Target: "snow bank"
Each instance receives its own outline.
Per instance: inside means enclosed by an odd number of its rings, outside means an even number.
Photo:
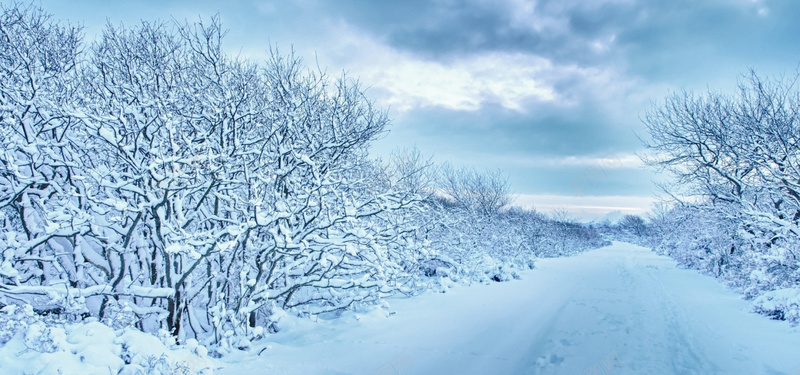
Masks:
[[[753,302],[753,309],[755,312],[767,315],[777,320],[786,320],[794,324],[800,323],[800,289],[796,288],[786,288],[772,291],[765,293],[757,298]]]
[[[123,374],[128,375],[169,374],[198,374],[211,375],[216,366],[214,360],[206,356],[206,349],[192,340],[186,345],[176,347],[166,334],[160,338],[129,328],[115,330],[91,318],[79,323],[68,323],[35,314],[30,304],[24,307],[10,305],[0,309],[0,360],[3,374],[39,374],[43,375],[84,374]]]

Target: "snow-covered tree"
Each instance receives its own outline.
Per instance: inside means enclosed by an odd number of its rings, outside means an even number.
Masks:
[[[336,311],[398,293],[413,294],[423,289],[431,276],[480,281],[509,279],[515,268],[531,267],[547,230],[538,214],[504,210],[510,201],[507,181],[497,172],[482,174],[466,170],[450,173],[449,198],[437,196],[436,170],[417,150],[399,152],[387,163],[368,158],[369,144],[387,129],[388,116],[368,99],[358,81],[307,68],[298,57],[273,50],[262,64],[230,57],[223,51],[223,30],[218,19],[195,23],[143,23],[130,27],[108,25],[97,42],[82,47],[79,29],[54,22],[38,8],[11,4],[0,14],[0,164],[0,305],[29,304],[37,311],[96,318],[115,326],[134,325],[146,332],[165,331],[183,341],[196,337],[219,352],[249,345],[249,340],[281,327],[276,323],[285,311],[305,315]]]
[[[80,155],[86,152],[82,146],[82,139],[73,133],[78,121],[64,113],[77,89],[77,64],[81,45],[80,30],[72,26],[58,24],[36,6],[3,5],[0,17],[0,135],[0,224],[3,228],[0,237],[0,293],[4,296],[2,303],[19,302],[34,303],[38,310],[73,308],[81,297],[66,292],[74,288],[81,288],[82,269],[76,267],[75,258],[82,257],[63,249],[73,243],[76,237],[89,231],[91,218],[80,195],[82,182],[76,170],[80,167]]]
[[[264,65],[231,59],[222,52],[222,31],[217,19],[208,24],[146,24],[128,28],[108,26],[100,40],[80,56],[78,31],[53,24],[40,10],[11,7],[3,13],[4,50],[3,113],[3,227],[3,302],[24,301],[40,308],[69,309],[102,317],[124,305],[147,331],[164,324],[176,335],[210,335],[222,341],[226,333],[269,324],[274,308],[314,312],[340,309],[402,288],[409,280],[419,246],[407,244],[409,222],[404,211],[412,210],[421,197],[400,183],[406,176],[386,177],[386,168],[367,159],[366,147],[389,123],[385,113],[372,105],[357,82],[307,70],[298,58],[275,51]]]
[[[689,241],[707,241],[705,245],[694,243],[682,251],[677,249],[669,250],[690,253],[695,249],[701,250],[685,260],[690,266],[707,269],[717,275],[721,273],[733,283],[744,288],[748,296],[755,296],[766,290],[800,285],[800,142],[800,92],[797,85],[798,75],[779,79],[763,79],[751,71],[741,83],[737,96],[711,92],[705,95],[686,93],[675,94],[647,115],[645,122],[651,137],[646,143],[652,152],[645,162],[656,169],[669,171],[676,176],[676,182],[667,189],[674,196],[692,195],[692,204],[685,203],[673,213],[673,217],[684,217],[674,223],[675,227],[662,230],[662,245],[671,248]],[[704,234],[692,237],[685,227],[689,221],[696,224]],[[694,258],[700,259],[703,265],[695,265]]]
[[[499,170],[479,172],[471,168],[457,168],[448,163],[442,167],[440,185],[442,190],[453,203],[464,209],[483,215],[493,215],[511,203],[510,187],[507,177]]]

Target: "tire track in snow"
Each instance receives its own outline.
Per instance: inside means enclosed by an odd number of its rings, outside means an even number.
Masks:
[[[664,321],[660,326],[666,334],[665,343],[668,349],[664,352],[668,357],[668,362],[673,374],[718,374],[721,370],[712,363],[697,354],[701,351],[695,341],[695,334],[694,329],[686,325],[689,318],[676,303],[671,292],[665,287],[662,279],[653,271],[659,268],[648,262],[644,264],[640,262],[647,259],[638,258],[625,270],[637,276],[631,276],[633,285],[637,285],[637,293],[641,295],[650,294],[658,315]]]

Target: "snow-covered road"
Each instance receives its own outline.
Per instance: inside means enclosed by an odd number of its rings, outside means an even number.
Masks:
[[[775,374],[800,373],[800,329],[750,313],[748,303],[713,279],[690,270],[677,269],[673,260],[654,254],[648,249],[622,243],[611,246],[572,257],[540,260],[536,269],[522,274],[523,280],[449,289],[447,293],[429,293],[415,298],[391,300],[391,310],[397,313],[387,318],[378,311],[357,317],[353,314],[335,320],[303,323],[269,337],[270,343],[260,343],[248,354],[228,356],[222,374],[600,374]],[[260,356],[254,354],[269,344]]]

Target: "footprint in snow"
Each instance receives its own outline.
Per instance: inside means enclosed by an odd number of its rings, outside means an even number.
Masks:
[[[540,367],[545,367],[550,366],[557,365],[563,362],[565,358],[557,355],[553,353],[540,357],[536,360],[536,364]]]

